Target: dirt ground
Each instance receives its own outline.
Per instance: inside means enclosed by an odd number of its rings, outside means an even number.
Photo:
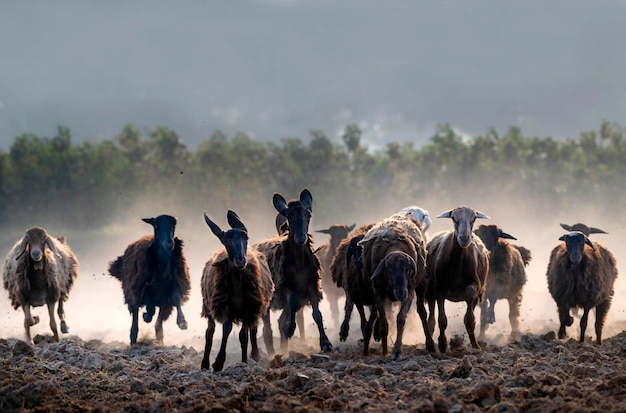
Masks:
[[[319,354],[316,347],[303,344],[296,338],[290,341],[290,355],[269,360],[264,355],[258,363],[243,364],[237,361],[241,355],[236,350],[230,351],[225,369],[218,373],[199,369],[202,352],[188,346],[161,346],[145,343],[131,347],[121,342],[84,341],[76,336],[65,337],[58,343],[50,343],[48,337],[36,336],[34,347],[18,339],[0,340],[0,412],[98,411],[102,412],[233,411],[241,412],[328,411],[358,411],[385,412],[408,411],[464,412],[479,411],[502,412],[529,411],[543,412],[626,411],[626,331],[604,340],[601,346],[569,340],[554,340],[554,332],[542,336],[526,334],[513,343],[501,346],[487,345],[481,350],[474,350],[459,336],[453,337],[451,350],[445,354],[429,354],[420,343],[405,344],[403,358],[396,362],[380,354],[380,344],[374,344],[371,356],[362,357],[362,343],[358,341],[339,344],[331,353]],[[237,335],[232,335],[230,340],[238,346]],[[214,344],[211,362],[217,350]]]

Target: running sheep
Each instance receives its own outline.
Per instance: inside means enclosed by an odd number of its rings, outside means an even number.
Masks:
[[[32,344],[30,327],[39,322],[39,317],[31,315],[31,307],[47,305],[51,329],[56,342],[60,340],[54,313],[56,304],[58,303],[57,313],[60,320],[61,332],[66,335],[69,331],[65,318],[64,303],[69,299],[69,294],[77,277],[79,264],[77,258],[65,241],[65,237],[55,238],[49,235],[43,227],[33,227],[27,230],[23,238],[17,241],[7,255],[3,267],[3,287],[8,291],[11,302],[14,309],[22,307],[25,318],[24,323],[26,340]]]

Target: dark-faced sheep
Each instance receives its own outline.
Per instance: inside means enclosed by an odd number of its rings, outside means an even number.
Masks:
[[[68,333],[68,327],[65,320],[64,303],[69,299],[69,294],[78,275],[78,261],[63,237],[56,239],[48,234],[44,228],[34,227],[27,230],[23,238],[17,241],[7,255],[3,267],[3,286],[9,292],[9,296],[14,309],[22,307],[25,317],[24,323],[26,340],[32,344],[30,327],[39,322],[39,317],[31,315],[31,307],[47,305],[51,329],[56,342],[60,340],[54,313],[55,306],[58,302],[57,314],[60,320],[62,334]]]
[[[396,339],[392,353],[392,359],[396,361],[401,355],[403,334],[407,313],[417,292],[417,311],[421,318],[426,338],[426,346],[429,351],[435,351],[431,333],[428,327],[426,310],[424,304],[427,283],[425,266],[426,262],[426,254],[425,243],[422,231],[418,224],[410,216],[398,214],[380,221],[370,229],[359,243],[363,247],[362,256],[363,266],[362,277],[368,284],[372,291],[378,317],[378,325],[383,355],[387,354],[388,323],[386,311],[390,302],[400,302],[400,307],[396,319]],[[373,324],[370,317],[365,327],[364,344],[364,354],[368,353]]]
[[[201,281],[201,285],[203,301],[202,316],[208,319],[205,347],[201,368],[208,369],[216,321],[222,323],[223,333],[220,349],[212,367],[214,371],[221,371],[225,362],[227,341],[234,323],[242,325],[239,335],[242,354],[242,362],[247,363],[248,336],[251,344],[251,358],[256,361],[260,360],[257,342],[257,330],[258,322],[267,312],[272,299],[274,288],[269,268],[263,254],[253,248],[248,248],[248,231],[235,212],[228,210],[227,217],[231,229],[224,231],[205,214],[204,218],[213,233],[224,246],[216,252],[205,264]]]
[[[167,215],[161,215],[155,218],[144,218],[143,221],[153,226],[154,231],[153,235],[146,235],[130,244],[122,255],[109,264],[109,273],[116,278],[121,281],[125,300],[133,319],[130,332],[130,345],[136,344],[138,332],[138,313],[140,308],[145,306],[146,310],[143,314],[143,318],[146,323],[150,323],[158,306],[159,312],[155,326],[157,344],[163,344],[163,334],[162,323],[168,319],[174,307],[177,311],[177,324],[182,331],[188,327],[181,306],[189,299],[190,283],[189,271],[183,251],[183,241],[174,236],[176,221],[174,217]]]
[[[325,299],[329,302],[330,308],[331,316],[335,324],[338,324],[339,314],[339,301],[344,295],[343,290],[336,286],[332,279],[330,271],[330,266],[341,241],[347,238],[349,233],[355,228],[356,224],[349,225],[339,224],[335,224],[326,229],[318,230],[316,232],[330,235],[330,239],[328,243],[318,248],[315,253],[319,260],[320,264],[320,274],[322,282],[322,289],[325,295]]]
[[[486,327],[495,322],[495,313],[494,308],[498,299],[507,299],[509,306],[509,319],[513,335],[519,334],[519,322],[520,308],[523,295],[523,287],[527,281],[525,269],[531,259],[530,251],[523,247],[510,244],[506,239],[517,240],[511,235],[504,232],[495,225],[480,225],[474,232],[479,237],[490,252],[489,265],[489,271],[486,284],[485,298],[480,305],[480,328],[479,339],[484,340]]]
[[[475,306],[483,301],[485,292],[487,275],[489,270],[489,252],[479,237],[472,232],[474,223],[477,218],[489,218],[485,214],[472,208],[463,206],[441,213],[437,218],[452,218],[454,225],[454,230],[446,231],[435,234],[428,244],[427,272],[429,284],[426,296],[429,307],[429,315],[428,320],[430,331],[434,331],[435,324],[434,317],[434,308],[436,303],[438,308],[438,321],[440,332],[438,343],[439,349],[443,354],[447,349],[448,343],[445,333],[447,326],[447,318],[445,312],[445,300],[456,302],[467,302],[467,307],[464,322],[471,344],[473,348],[480,348],[475,336],[475,321],[474,312]]]
[[[313,318],[318,328],[320,339],[320,344],[322,351],[330,351],[332,346],[325,332],[321,313],[319,309],[319,303],[322,298],[321,283],[319,272],[319,262],[313,251],[311,238],[308,233],[309,223],[311,218],[313,197],[307,188],[300,193],[299,199],[294,199],[287,202],[283,196],[277,193],[273,194],[273,204],[276,210],[283,216],[287,218],[288,224],[288,232],[282,236],[274,236],[255,245],[266,256],[275,286],[275,291],[271,306],[275,310],[282,310],[279,319],[279,327],[281,339],[281,351],[287,351],[288,339],[293,336],[296,326],[295,315],[298,310],[305,305],[311,305]],[[264,336],[267,344],[268,340],[267,335],[271,338],[271,327],[268,322],[264,327]],[[267,351],[273,355],[273,347]]]
[[[548,288],[557,305],[560,323],[558,337],[562,340],[566,335],[566,326],[573,325],[573,319],[570,314],[570,308],[583,308],[583,314],[580,321],[580,342],[583,342],[589,310],[595,307],[595,322],[596,342],[599,346],[602,342],[602,330],[606,316],[610,307],[614,291],[614,283],[617,276],[616,260],[611,251],[600,243],[591,240],[583,233],[579,231],[573,231],[558,238],[563,242],[554,248],[551,253],[547,271]]]

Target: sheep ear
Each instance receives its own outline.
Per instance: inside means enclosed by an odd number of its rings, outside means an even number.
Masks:
[[[142,221],[147,223],[153,226],[154,228],[155,223],[155,219],[153,218],[142,218]]]
[[[438,215],[437,218],[451,218],[453,210],[452,209],[447,211],[446,211]]]
[[[210,228],[214,234],[216,236],[221,240],[224,233],[219,226],[212,221],[207,215],[205,211],[204,213],[204,217],[205,221]]]
[[[247,229],[238,216],[234,211],[230,210],[228,210],[227,214],[227,218],[228,222],[231,227],[232,228],[239,229],[244,231],[247,232]]]
[[[278,193],[274,193],[273,198],[273,204],[275,208],[280,214],[284,216],[286,215],[287,205],[285,198],[280,194]]]
[[[607,234],[609,233],[601,229],[593,227],[590,227],[590,234],[597,233],[602,233]]]
[[[499,238],[508,239],[516,240],[518,239],[509,234],[502,231],[500,231],[499,236]]]
[[[484,219],[489,219],[491,218],[487,215],[477,210],[475,211],[477,218]]]
[[[585,243],[590,246],[594,251],[595,249],[595,248],[593,244],[589,238],[585,236]]]
[[[354,223],[348,227],[348,232],[350,232],[355,229],[356,225],[356,223]]]
[[[303,207],[304,207],[310,211],[312,211],[312,201],[313,203],[312,195],[309,190],[305,188],[300,194],[300,201]]]
[[[385,270],[385,264],[386,260],[382,260],[378,265],[373,274],[370,278],[370,280],[374,280],[374,278],[375,278]]]
[[[560,223],[560,226],[567,231],[572,231],[572,227],[566,224]]]
[[[59,258],[61,258],[61,256],[54,245],[53,241],[48,237],[45,241],[45,246],[46,244],[54,254],[56,256]]]
[[[287,231],[288,227],[287,218],[280,214],[277,214],[275,221],[276,230],[279,235],[286,231]],[[284,224],[285,228],[282,228]]]
[[[25,253],[28,243],[26,237],[24,237],[19,247],[19,253],[16,257],[16,260],[20,260],[18,259]]]
[[[565,239],[567,235],[568,234],[565,234],[560,237],[559,238],[560,241],[565,241]]]
[[[328,229],[323,229],[321,230],[316,230],[315,232],[326,234],[330,234],[330,230]]]

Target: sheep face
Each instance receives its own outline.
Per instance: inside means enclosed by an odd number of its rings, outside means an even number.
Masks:
[[[327,229],[317,230],[316,232],[330,235],[330,243],[336,247],[343,239],[347,238],[349,233],[355,228],[356,224],[349,225],[351,226],[343,225],[332,225]]]
[[[495,225],[481,225],[473,232],[478,236],[479,236],[489,251],[493,252],[498,243],[498,238],[517,240],[516,238],[509,234],[504,232],[499,228]]]
[[[225,232],[207,216],[206,211],[204,215],[205,221],[212,231],[224,246],[227,252],[229,259],[237,268],[241,270],[245,268],[247,264],[246,254],[247,254],[248,233],[246,228],[235,212],[229,210],[227,216],[231,229]]]
[[[403,208],[398,214],[403,214],[411,217],[417,221],[423,232],[426,232],[429,228],[431,224],[430,216],[428,211],[424,209],[414,205]]]
[[[379,264],[370,279],[375,282],[375,278],[386,275],[392,287],[394,296],[397,300],[402,302],[408,298],[408,281],[414,277],[417,271],[417,267],[414,258],[403,252],[394,252],[387,255]]]
[[[42,227],[33,227],[27,231],[21,243],[19,253],[16,258],[17,261],[26,251],[28,249],[30,258],[33,262],[33,266],[35,270],[41,270],[43,267],[44,247],[46,246],[52,250],[55,255],[58,255],[53,243],[49,240],[47,232]]]
[[[155,218],[144,218],[141,220],[152,225],[154,229],[154,239],[157,246],[164,251],[169,252],[173,251],[175,245],[174,234],[177,221],[174,217],[167,215],[161,215]]]
[[[573,231],[560,237],[559,240],[564,241],[566,246],[567,251],[569,255],[569,259],[572,265],[578,265],[582,260],[584,247],[586,243],[588,245],[593,249],[595,249],[593,245],[589,239],[586,235],[579,231]]]
[[[459,245],[463,248],[468,247],[472,241],[472,231],[474,223],[477,218],[488,219],[489,217],[483,213],[472,208],[463,206],[442,213],[436,218],[451,218],[454,223],[454,229],[456,238]]]
[[[276,192],[273,196],[273,205],[278,212],[287,219],[289,231],[289,236],[292,236],[297,245],[301,246],[305,245],[308,240],[308,230],[310,221],[312,214],[312,196],[308,189],[305,189],[301,192],[299,200],[292,200],[287,203],[284,197]]]

